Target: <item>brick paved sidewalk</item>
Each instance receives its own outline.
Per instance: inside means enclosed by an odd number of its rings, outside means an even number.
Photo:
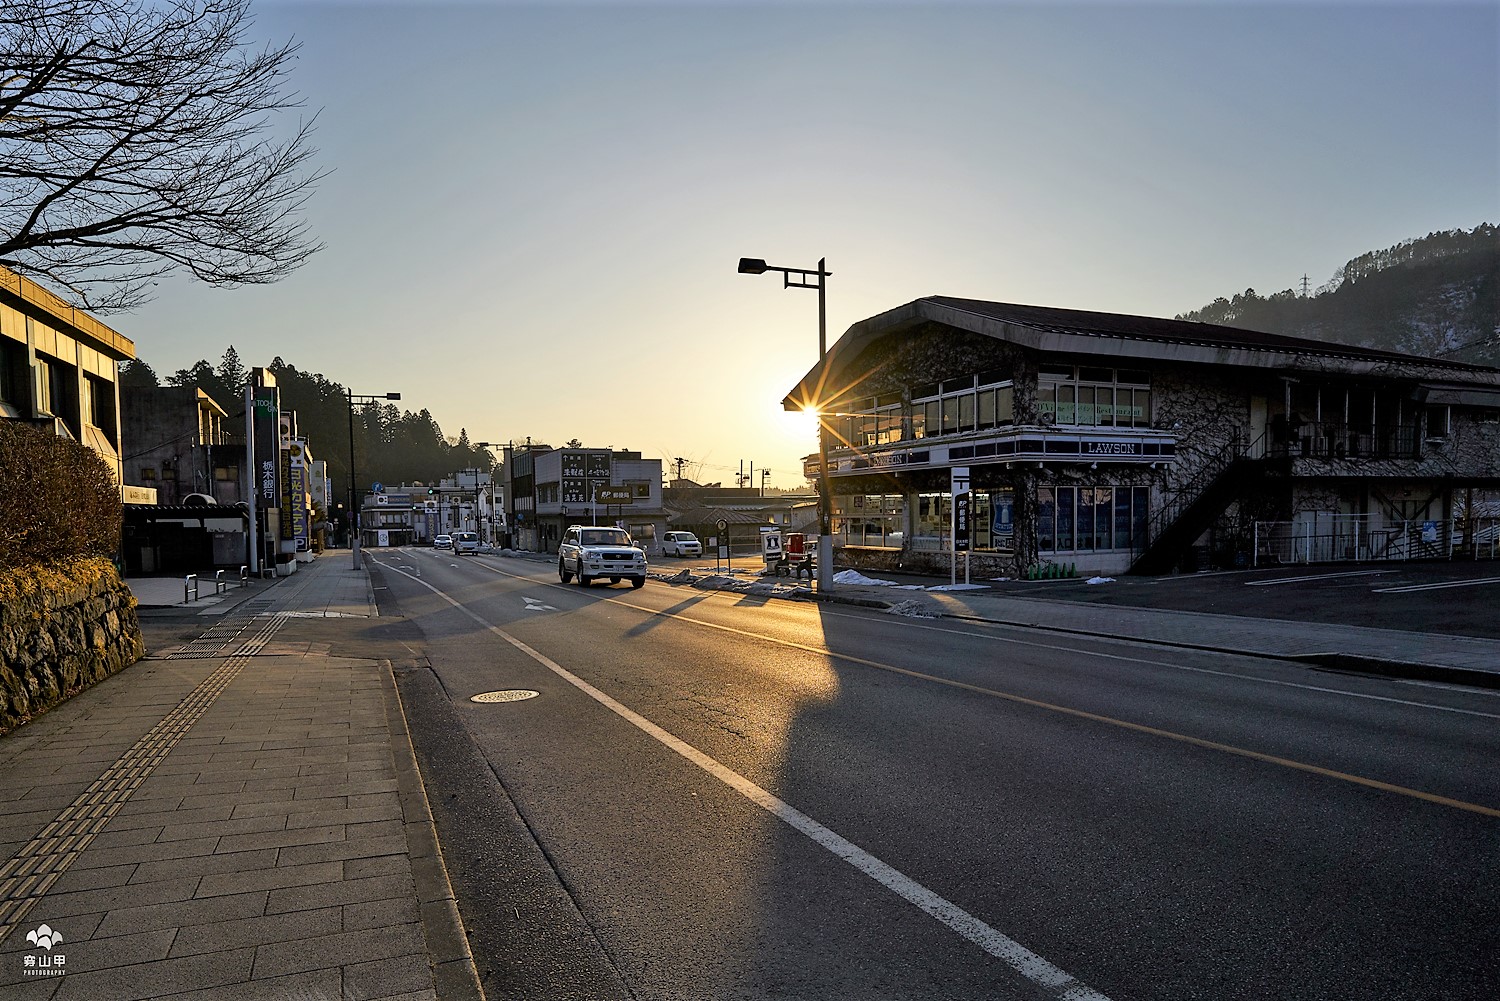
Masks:
[[[478,983],[458,919],[388,662],[339,657],[279,634],[300,615],[372,615],[368,578],[344,562],[319,561],[215,622],[202,641],[158,653],[0,740],[0,994],[9,999],[250,999],[479,998]]]

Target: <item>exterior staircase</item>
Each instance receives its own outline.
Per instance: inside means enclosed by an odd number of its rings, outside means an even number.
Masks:
[[[1264,435],[1252,443],[1241,437],[1229,442],[1199,470],[1194,478],[1181,486],[1174,496],[1149,517],[1144,537],[1135,545],[1129,573],[1146,575],[1169,573],[1184,557],[1193,543],[1236,496],[1242,495],[1262,482],[1270,470],[1272,461],[1267,455],[1268,436]]]

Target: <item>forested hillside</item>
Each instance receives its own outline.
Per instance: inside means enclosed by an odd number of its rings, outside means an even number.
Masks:
[[[433,483],[457,470],[468,468],[490,469],[494,457],[488,450],[473,447],[464,429],[450,442],[428,410],[402,411],[397,403],[383,402],[355,407],[354,434],[361,487],[376,481],[393,484],[414,482]],[[344,387],[319,374],[303,372],[277,356],[267,367],[276,378],[283,410],[296,411],[299,433],[307,437],[314,457],[328,461],[330,478],[340,498],[346,492],[349,479],[349,410]],[[204,359],[161,380],[147,362],[137,360],[122,367],[121,379],[123,387],[165,385],[199,387],[228,411],[234,433],[242,433],[244,391],[249,375],[232,345],[215,368]]]
[[[1261,297],[1252,289],[1183,314],[1179,318],[1476,363],[1500,366],[1500,230],[1487,222],[1473,229],[1438,232],[1353,258],[1335,272],[1331,280],[1306,297],[1291,289]]]

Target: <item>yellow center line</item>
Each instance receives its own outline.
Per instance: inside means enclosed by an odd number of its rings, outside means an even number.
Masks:
[[[658,610],[615,598],[600,599],[658,617],[668,618],[829,658],[893,673],[1068,716],[1232,755],[1490,817],[1500,818],[1500,809],[1489,807],[1291,759],[1032,698],[938,676],[816,646],[696,618],[679,613]],[[496,573],[535,584],[535,579],[486,566]],[[564,588],[559,584],[543,581],[543,586]]]

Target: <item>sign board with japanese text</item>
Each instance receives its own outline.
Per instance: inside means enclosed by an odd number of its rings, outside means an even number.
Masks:
[[[970,548],[971,530],[971,505],[970,476],[969,467],[951,467],[951,484],[953,503],[953,542],[955,551],[965,551]]]

